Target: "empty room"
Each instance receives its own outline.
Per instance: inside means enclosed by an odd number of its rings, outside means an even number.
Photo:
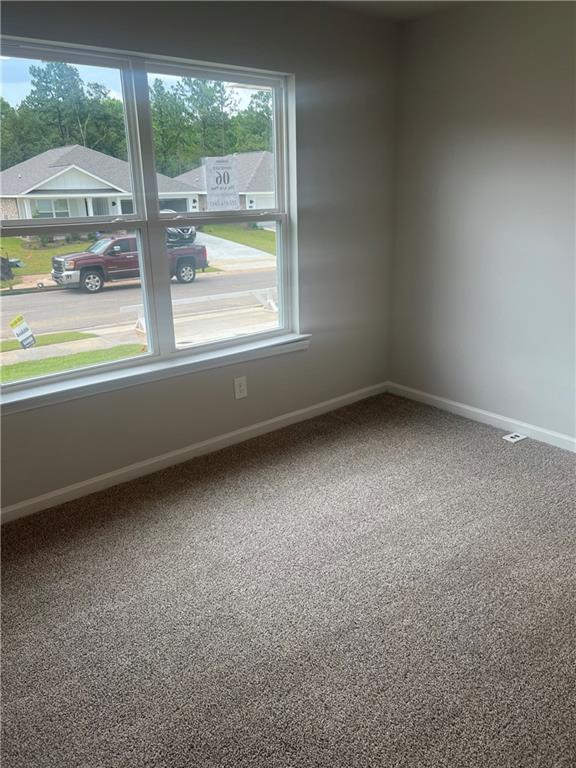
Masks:
[[[2,438],[2,767],[16,768],[573,768],[576,764],[576,11],[574,2],[443,1],[304,2],[4,0],[1,11],[0,257]]]

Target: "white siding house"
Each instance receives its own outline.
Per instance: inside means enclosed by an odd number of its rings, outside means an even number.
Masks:
[[[3,218],[59,218],[107,215],[117,213],[130,214],[133,209],[129,166],[127,162],[78,145],[73,145],[49,150],[3,171],[0,175],[0,205]],[[181,211],[194,210],[194,204],[198,205],[197,197],[188,186],[180,181],[157,174],[161,207]]]

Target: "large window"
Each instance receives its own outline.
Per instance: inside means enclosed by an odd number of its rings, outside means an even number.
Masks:
[[[0,192],[2,277],[2,309],[0,365],[3,385],[16,391],[49,381],[64,382],[107,370],[137,370],[139,365],[176,366],[250,347],[294,338],[292,251],[287,172],[287,77],[215,68],[122,54],[110,54],[4,41],[2,52],[2,118]]]

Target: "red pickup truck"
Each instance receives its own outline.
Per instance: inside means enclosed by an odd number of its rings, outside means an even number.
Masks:
[[[135,236],[123,236],[107,236],[100,239],[85,251],[52,258],[52,279],[61,286],[82,289],[90,293],[98,293],[106,282],[140,277],[139,255]],[[171,277],[176,277],[180,283],[190,283],[195,280],[197,270],[203,270],[208,266],[206,248],[196,244],[167,246],[166,251]]]

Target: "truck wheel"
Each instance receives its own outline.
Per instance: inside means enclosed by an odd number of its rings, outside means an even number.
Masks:
[[[191,262],[182,262],[178,264],[176,276],[179,283],[189,283],[193,282],[196,278],[196,272],[195,265]]]
[[[101,272],[97,270],[87,270],[82,272],[80,280],[81,287],[87,292],[94,293],[101,291],[104,284],[103,276]]]

